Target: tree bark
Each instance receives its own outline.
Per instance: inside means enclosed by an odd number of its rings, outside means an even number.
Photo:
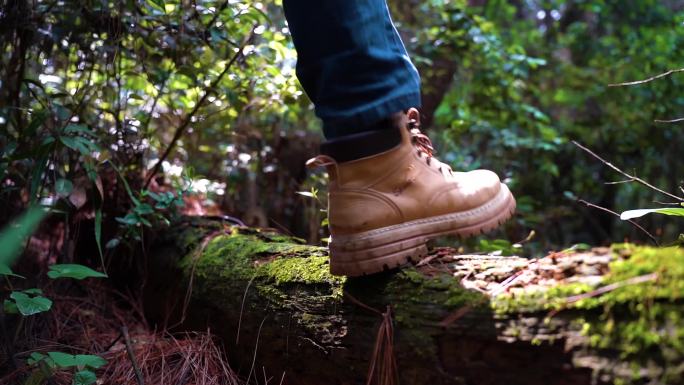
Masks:
[[[193,219],[176,226],[155,242],[151,259],[152,280],[146,285],[145,301],[147,314],[161,329],[182,322],[172,330],[209,330],[222,339],[234,370],[261,383],[278,383],[284,374],[283,384],[365,384],[382,312],[390,307],[394,328],[394,350],[400,384],[498,384],[517,385],[610,384],[618,379],[631,383],[678,383],[682,353],[649,349],[626,355],[623,347],[601,344],[601,327],[608,322],[636,322],[644,316],[625,304],[612,303],[610,315],[605,305],[589,306],[593,298],[578,301],[582,306],[562,307],[559,312],[507,294],[502,301],[462,286],[460,282],[492,292],[508,276],[531,269],[528,260],[516,257],[474,256],[447,256],[440,259],[456,261],[447,266],[442,262],[353,279],[338,278],[328,275],[327,249],[303,244],[298,240],[264,230],[230,227],[215,221]],[[606,272],[594,261],[619,258],[613,250],[585,253],[595,258],[584,264],[569,265],[566,259],[553,260],[559,267],[552,274],[573,269],[573,274],[595,277]],[[677,297],[662,304],[674,314],[682,314]],[[656,331],[679,330],[680,320],[671,324],[652,324]],[[605,342],[614,339],[611,331],[604,331]],[[446,252],[438,249],[432,258]]]

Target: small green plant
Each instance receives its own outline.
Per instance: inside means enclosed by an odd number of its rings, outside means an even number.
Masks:
[[[13,314],[22,317],[28,317],[51,310],[53,301],[46,297],[40,288],[30,288],[22,290],[14,289],[10,278],[19,279],[25,278],[13,272],[10,266],[21,252],[27,238],[37,227],[47,213],[43,208],[30,208],[16,223],[11,224],[0,233],[0,276],[4,277],[10,290],[8,298],[4,299],[2,311],[7,314]],[[40,353],[34,352],[26,362],[37,367],[26,382],[28,384],[38,384],[52,377],[54,371],[75,368],[72,380],[72,385],[92,385],[98,380],[93,370],[105,365],[106,361],[97,355],[73,355],[61,352],[48,352],[47,356]],[[80,264],[54,264],[49,267],[48,278],[53,279],[71,278],[79,280],[87,278],[103,278],[107,275]],[[25,322],[20,322],[18,328],[23,326]]]
[[[329,220],[327,206],[327,173],[320,174],[312,173],[304,183],[304,187],[311,186],[308,191],[297,191],[296,193],[306,198],[306,217],[309,222],[310,243],[316,243],[319,241],[325,243],[329,243],[331,237],[325,237],[321,238],[322,234],[321,230],[329,226]]]
[[[493,240],[481,239],[477,248],[479,250],[486,253],[494,255],[501,255],[505,256],[518,255],[522,252],[522,245],[517,243],[513,245],[510,241],[503,239],[497,239]]]
[[[170,218],[176,214],[176,209],[184,206],[184,202],[183,197],[192,192],[191,176],[184,175],[180,181],[174,181],[173,186],[175,191],[155,192],[145,189],[140,190],[137,194],[133,192],[125,177],[118,168],[112,166],[117,172],[129,198],[132,203],[131,209],[122,217],[118,217],[114,219],[122,226],[123,233],[109,240],[105,246],[108,249],[114,248],[123,241],[129,239],[140,240],[142,235],[142,227],[153,227],[155,223],[162,223],[166,225],[170,225]],[[96,217],[96,228],[98,222]],[[98,230],[95,235],[99,234]]]
[[[45,355],[34,351],[26,362],[30,365],[35,366],[40,369],[35,371],[31,377],[40,381],[42,381],[52,376],[53,372],[57,370],[74,370],[72,381],[72,385],[90,385],[96,383],[97,379],[96,375],[93,370],[102,367],[108,362],[97,355],[73,355],[61,352],[49,352]],[[34,384],[39,382],[30,382]]]

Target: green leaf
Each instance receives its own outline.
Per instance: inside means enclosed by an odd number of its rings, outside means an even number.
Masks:
[[[115,219],[116,221],[125,225],[131,226],[139,224],[140,222],[138,217],[132,213],[128,213],[125,217],[116,217]]]
[[[73,188],[73,184],[71,181],[61,178],[63,179],[58,179],[55,184],[55,191],[60,197],[64,198],[68,196],[72,192]]]
[[[119,245],[120,241],[120,239],[118,238],[113,238],[107,242],[105,246],[105,248],[110,249],[112,249]]]
[[[165,12],[165,1],[163,0],[149,0],[146,2],[152,6],[162,11],[163,12]]]
[[[34,352],[32,353],[31,353],[29,358],[27,361],[28,364],[31,365],[37,364],[40,361],[46,358],[47,356],[38,352]]]
[[[135,212],[140,215],[146,215],[154,213],[154,209],[150,205],[146,203],[142,203],[142,204],[135,206],[134,209]]]
[[[107,277],[107,275],[89,268],[89,267],[78,264],[55,264],[50,266],[49,267],[50,271],[48,272],[48,276],[53,279],[64,278],[73,278],[79,280],[90,277],[97,278],[103,278]]]
[[[28,209],[26,213],[22,215],[16,223],[8,225],[0,233],[0,264],[10,266],[23,248],[25,240],[34,231],[46,214],[46,213],[41,207],[33,207]]]
[[[101,242],[102,224],[102,212],[101,208],[97,208],[95,212],[95,220],[94,227],[96,244],[97,246],[103,269],[104,269],[104,258],[102,250]]]
[[[150,221],[143,217],[138,217],[139,221],[144,225],[148,227],[152,227],[152,225]]]
[[[43,371],[42,369],[37,369],[32,371],[30,375],[23,381],[22,385],[42,385],[46,383],[47,378],[50,378]]]
[[[312,192],[306,191],[296,191],[295,193],[300,195],[303,196],[310,198],[316,198],[316,197]]]
[[[19,311],[22,315],[27,316],[47,311],[51,308],[52,302],[50,299],[41,296],[37,296],[31,297],[23,292],[19,292],[15,291],[10,294],[10,298],[14,300]]]
[[[48,113],[44,110],[40,110],[32,113],[32,118],[26,130],[26,134],[30,136],[34,136],[36,134],[38,127],[42,126],[48,117]]]
[[[38,190],[42,183],[42,175],[45,170],[49,156],[48,152],[43,152],[35,161],[31,175],[30,189],[29,193],[32,205],[36,201],[37,195]]]
[[[107,364],[107,361],[101,357],[96,355],[75,355],[75,361],[79,367],[90,367],[96,369],[101,367]]]
[[[620,219],[625,220],[629,220],[635,218],[641,217],[650,213],[655,213],[674,216],[684,216],[684,208],[657,208],[655,209],[643,209],[629,210],[624,212],[620,214]]]
[[[66,120],[70,118],[72,114],[72,113],[69,109],[62,105],[57,103],[53,103],[54,108],[56,112],[57,116],[60,120]],[[52,94],[53,98],[56,95]]]
[[[87,140],[80,137],[60,136],[59,138],[62,143],[69,148],[75,151],[79,152],[84,155],[89,155],[90,151],[87,144],[86,145]]]
[[[70,124],[65,127],[64,132],[67,133],[80,133],[88,135],[94,135],[94,132],[88,128],[88,126],[80,124]]]
[[[19,311],[17,306],[15,302],[6,299],[3,303],[3,309],[6,314],[19,314]]]
[[[61,352],[48,352],[49,358],[53,360],[56,366],[62,368],[77,367],[81,368],[86,367],[96,369],[106,365],[107,361],[96,355],[73,355]]]
[[[75,373],[73,377],[72,385],[90,385],[96,383],[97,379],[95,373],[89,370],[83,370]]]
[[[62,368],[66,368],[73,367],[78,365],[78,363],[75,356],[67,353],[59,352],[48,352],[48,356],[52,359],[57,367]]]
[[[12,276],[22,278],[26,278],[24,277],[16,274],[12,271],[10,267],[4,264],[0,264],[0,275],[8,276]]]

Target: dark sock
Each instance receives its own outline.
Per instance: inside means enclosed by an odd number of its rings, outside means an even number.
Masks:
[[[339,163],[351,161],[378,154],[389,150],[397,146],[401,143],[401,127],[398,126],[397,121],[394,117],[390,117],[379,122],[367,128],[362,132],[344,136],[326,141],[321,144],[320,149],[321,154],[329,156],[336,160]]]

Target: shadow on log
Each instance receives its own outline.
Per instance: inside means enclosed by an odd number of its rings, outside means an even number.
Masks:
[[[650,249],[625,245],[582,252],[559,252],[538,260],[485,256],[455,256],[441,249],[427,265],[350,280],[328,274],[327,249],[302,244],[299,240],[272,232],[232,227],[215,221],[188,219],[157,240],[151,259],[152,280],[146,285],[145,302],[148,317],[162,327],[173,326],[171,330],[210,330],[222,339],[234,369],[259,383],[297,384],[365,384],[381,316],[365,307],[381,310],[391,306],[395,329],[394,348],[401,384],[545,385],[586,384],[679,384],[684,370],[684,314],[680,300],[684,290],[684,253],[681,249]],[[628,281],[651,273],[650,279]]]

